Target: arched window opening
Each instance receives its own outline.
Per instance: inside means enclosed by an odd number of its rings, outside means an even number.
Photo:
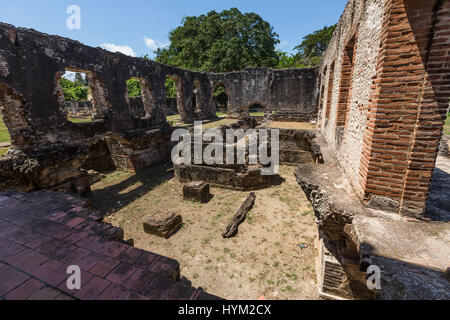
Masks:
[[[184,93],[183,84],[181,80],[178,76],[174,75],[167,75],[165,85],[167,104],[167,109],[171,108],[173,110],[167,110],[167,114],[175,113],[175,115],[171,116],[167,119],[169,123],[179,121],[185,121],[189,119],[188,114],[185,105],[185,98]]]
[[[106,98],[108,94],[107,90],[95,75],[90,71],[72,68],[66,68],[65,72],[59,72],[56,76],[56,93],[62,113],[67,117],[67,120],[73,123],[85,123],[106,118],[110,110],[110,106]]]
[[[217,116],[221,117],[229,115],[228,114],[228,105],[229,101],[225,86],[223,84],[219,84],[215,89],[213,93],[213,98],[216,105]]]
[[[261,104],[255,103],[256,104],[252,104],[249,108],[249,112],[250,116],[258,117],[262,117],[265,116],[265,109]]]
[[[192,107],[195,113],[200,113],[202,112],[201,93],[201,86],[200,82],[196,80],[193,85],[192,103]]]
[[[150,117],[153,111],[155,105],[155,101],[154,96],[147,79],[134,77],[127,81],[126,99],[128,103],[130,112],[131,115],[136,118],[146,118]]]

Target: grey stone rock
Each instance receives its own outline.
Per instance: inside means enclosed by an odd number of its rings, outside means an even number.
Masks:
[[[182,224],[182,217],[172,212],[157,211],[146,219],[143,224],[144,228],[144,232],[164,238],[168,239],[172,236],[181,228]]]

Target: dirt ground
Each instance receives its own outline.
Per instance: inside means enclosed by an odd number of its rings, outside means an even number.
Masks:
[[[293,129],[302,130],[300,129],[307,130],[317,130],[317,124],[312,123],[308,122],[287,122],[275,121],[266,125],[266,127],[270,128],[289,129]]]
[[[282,184],[268,189],[258,191],[255,205],[242,225],[236,238],[224,240],[221,234],[249,193],[212,188],[213,199],[206,205],[183,200],[181,183],[174,177],[172,168],[167,164],[151,168],[137,175],[123,172],[114,172],[93,186],[92,201],[93,206],[108,214],[106,221],[125,230],[125,239],[134,238],[136,247],[176,259],[181,265],[181,274],[193,282],[194,286],[203,288],[210,293],[228,299],[257,299],[263,295],[268,299],[284,299],[297,300],[318,298],[316,284],[315,261],[317,254],[314,244],[317,229],[314,222],[314,215],[310,205],[293,175],[293,167],[281,166],[280,173]],[[166,240],[144,233],[142,224],[146,216],[159,209],[171,210],[182,215],[184,224],[181,230],[170,239]]]

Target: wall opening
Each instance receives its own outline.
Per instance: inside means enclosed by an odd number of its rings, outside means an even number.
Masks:
[[[126,99],[128,103],[131,116],[141,119],[150,117],[155,106],[155,101],[154,96],[147,79],[134,77],[127,81]]]
[[[60,107],[62,113],[66,116],[68,121],[75,123],[81,123],[90,122],[98,120],[102,120],[108,117],[111,109],[109,102],[107,101],[108,91],[104,85],[100,81],[91,71],[73,68],[66,68],[64,72],[58,72],[56,75],[56,94]]]
[[[94,113],[92,101],[93,99],[92,92],[89,85],[90,78],[88,73],[79,71],[71,71],[67,70],[59,79],[59,86],[62,91],[63,97],[59,96],[61,108],[69,121],[75,123],[93,122],[93,113]]]
[[[228,95],[227,95],[225,86],[222,84],[218,84],[220,85],[217,85],[213,93],[213,97],[216,107],[217,115],[219,116],[223,116],[228,115],[228,108],[229,100]]]
[[[197,79],[195,82],[194,80],[192,95],[192,109],[193,109],[195,113],[202,113],[203,110],[201,100],[201,85],[199,81]]]
[[[25,103],[23,98],[10,87],[0,83],[0,136],[0,143],[9,144],[16,147],[27,147],[32,143],[30,133],[32,131],[25,109]],[[1,150],[6,153],[7,150]],[[9,148],[8,146],[3,148]]]
[[[265,116],[265,108],[261,104],[255,103],[256,104],[252,104],[249,108],[249,112],[250,116]]]
[[[326,122],[327,124],[330,116],[330,111],[332,104],[333,91],[334,75],[335,67],[335,63],[334,61],[331,65],[329,73],[328,87],[327,98],[327,103],[325,113],[325,115]]]
[[[336,123],[338,127],[342,126],[346,126],[348,111],[349,113],[352,92],[354,67],[354,61],[356,54],[356,34],[347,44],[344,49],[343,57],[342,61],[340,83],[337,114]]]
[[[3,118],[1,114],[0,115],[0,157],[4,155],[8,151],[11,144],[11,140],[8,129],[5,124]]]

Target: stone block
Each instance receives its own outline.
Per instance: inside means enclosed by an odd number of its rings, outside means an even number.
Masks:
[[[173,235],[181,228],[182,224],[182,217],[172,212],[157,211],[146,219],[143,224],[144,228],[144,232],[164,238],[168,239]]]
[[[183,193],[184,199],[188,200],[192,200],[200,202],[205,203],[209,201],[211,196],[210,193],[210,185],[204,182],[198,182],[195,181],[184,184],[183,189]]]

